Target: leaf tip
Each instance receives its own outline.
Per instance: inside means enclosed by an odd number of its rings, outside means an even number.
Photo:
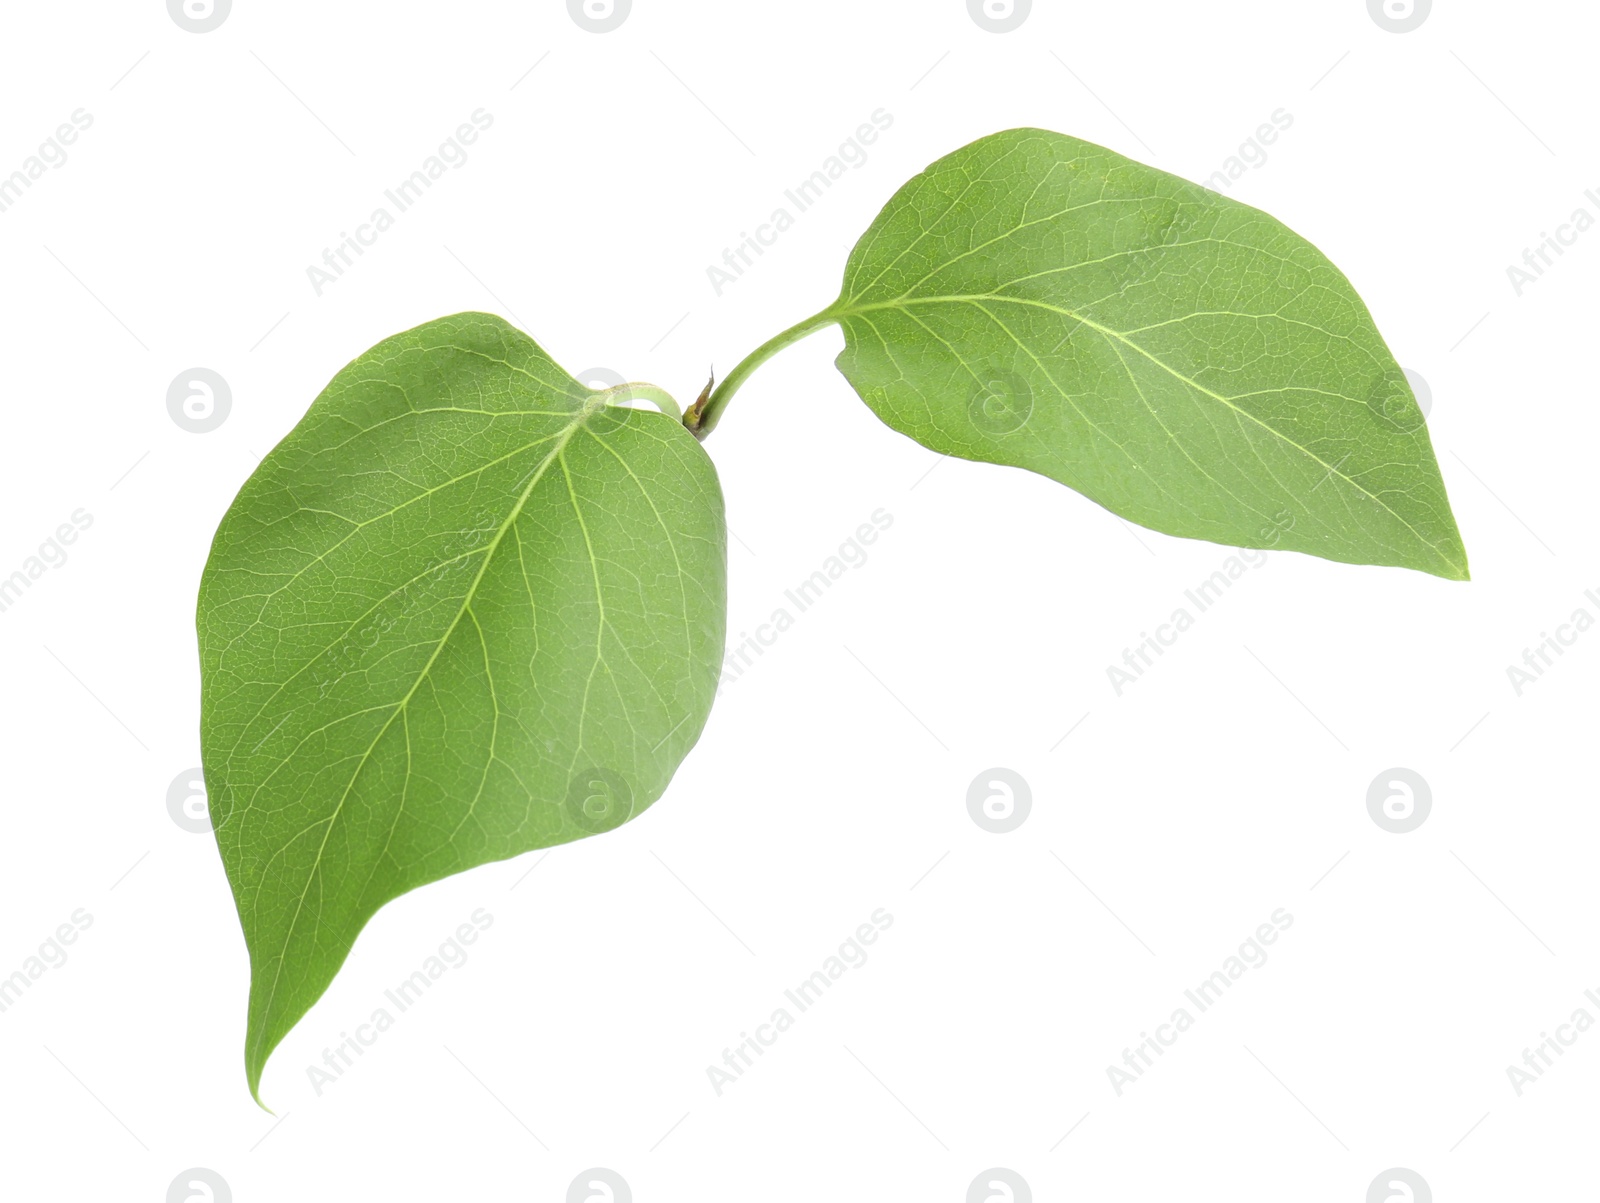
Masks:
[[[1470,569],[1464,551],[1457,549],[1456,553],[1442,555],[1435,566],[1412,565],[1428,574],[1452,582],[1469,582],[1471,578]]]
[[[261,1095],[261,1080],[268,1060],[276,1046],[276,1042],[263,1050],[264,1033],[252,1030],[247,1041],[245,1064],[247,1083],[253,1101],[267,1114],[276,1116],[276,1112],[265,1103]]]
[[[265,1112],[276,1117],[277,1113],[265,1103],[260,1094],[260,1067],[251,1067],[246,1070],[252,1098],[257,1105]]]
[[[1467,552],[1459,531],[1452,523],[1453,540],[1439,550],[1446,567],[1446,571],[1438,571],[1434,574],[1448,580],[1465,582],[1470,581],[1471,576]]]

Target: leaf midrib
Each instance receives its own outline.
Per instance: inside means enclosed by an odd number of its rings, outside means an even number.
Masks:
[[[262,1005],[263,1018],[270,1016],[290,943],[311,884],[320,868],[329,838],[343,807],[374,749],[426,679],[432,667],[470,607],[477,590],[504,536],[520,515],[528,499],[551,464],[559,458],[574,434],[582,428],[597,406],[590,402],[578,410],[571,420],[555,437],[556,443],[540,462],[503,522],[486,547],[482,562],[467,589],[457,612],[410,687],[364,751],[326,824],[323,838],[306,876],[306,881],[276,957],[277,965],[272,985]],[[268,1033],[265,1024],[258,1032],[252,1054],[257,1056]]]
[[[1198,383],[1123,333],[1063,307],[1030,298],[986,293],[897,298],[881,302],[852,302],[828,312],[841,321],[851,316],[887,310],[909,310],[913,304],[976,304],[981,301],[1001,302],[1041,308],[1080,323],[1107,338],[1124,344],[1188,387],[1222,404],[1312,460],[1390,514],[1443,562],[1455,571],[1466,573],[1465,565],[1452,560],[1439,545],[1419,531],[1401,514],[1353,478],[1339,471],[1309,449],[1226,397]]]

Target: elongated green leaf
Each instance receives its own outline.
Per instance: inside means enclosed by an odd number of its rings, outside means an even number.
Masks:
[[[344,368],[243,487],[217,532],[199,596],[204,766],[214,826],[243,926],[252,966],[245,1065],[253,1094],[269,1053],[326,988],[370,915],[398,894],[469,867],[611,829],[653,803],[698,737],[714,696],[725,628],[725,536],[721,492],[709,458],[676,420],[659,413],[609,406],[566,374],[529,338],[494,316],[465,314],[429,323],[379,344]]]
[[[847,341],[837,366],[884,422],[938,452],[1031,469],[1073,487],[1119,515],[1162,532],[1248,547],[1282,547],[1347,562],[1402,566],[1465,580],[1467,563],[1424,423],[1410,387],[1349,281],[1314,247],[1272,217],[1078,138],[1024,128],[986,137],[936,162],[893,196],[851,254],[840,299],[824,313],[840,321]]]

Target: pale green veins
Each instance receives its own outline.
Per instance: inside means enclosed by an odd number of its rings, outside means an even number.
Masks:
[[[212,818],[252,962],[245,1063],[252,1093],[271,1052],[329,985],[368,918],[398,894],[470,867],[610,830],[656,801],[705,725],[722,661],[726,607],[725,528],[718,478],[701,444],[753,371],[787,344],[836,323],[844,334],[839,370],[883,422],[939,453],[1030,469],[1070,486],[1122,517],[1168,534],[1467,578],[1467,563],[1424,423],[1405,378],[1351,284],[1316,248],[1270,216],[1084,141],[1036,129],[986,137],[938,161],[896,192],[850,255],[839,299],[757,349],[682,415],[665,390],[638,382],[599,392],[582,387],[526,335],[493,316],[461,313],[392,337],[345,366],[246,483],[218,527],[199,595],[203,754]]]
[[[203,750],[214,821],[252,958],[248,1067],[253,1090],[269,1052],[328,985],[365,921],[385,902],[413,887],[472,866],[611,828],[655,801],[703,726],[714,692],[724,638],[725,539],[720,490],[705,451],[668,415],[608,406],[561,371],[529,338],[492,316],[467,314],[430,323],[382,343],[344,369],[245,487],[218,531],[199,596]]]
[[[1420,410],[1401,371],[1351,284],[1314,246],[1263,213],[1079,139],[1027,128],[985,138],[933,164],[893,197],[851,253],[840,298],[767,345],[774,348],[837,321],[847,340],[837,366],[883,421],[940,453],[1028,468],[1071,486],[1125,518],[1163,532],[1248,547],[1279,547],[1349,562],[1404,566],[1465,580],[1467,563]],[[700,429],[710,430],[747,372],[734,371],[710,401]]]

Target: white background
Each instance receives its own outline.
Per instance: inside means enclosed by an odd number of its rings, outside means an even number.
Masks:
[[[0,219],[0,303],[8,384],[0,456],[0,576],[15,570],[78,508],[94,523],[0,620],[6,783],[0,858],[0,976],[15,970],[79,907],[94,923],[0,1020],[4,1198],[161,1201],[182,1169],[210,1168],[238,1200],[563,1199],[579,1170],[608,1166],[649,1200],[962,1199],[985,1167],[1011,1168],[1039,1199],[1363,1200],[1380,1170],[1408,1166],[1443,1200],[1589,1197],[1600,1034],[1586,1034],[1519,1098],[1505,1071],[1600,988],[1594,892],[1593,698],[1600,634],[1588,633],[1519,697],[1505,671],[1600,588],[1593,538],[1595,232],[1517,296],[1505,270],[1600,187],[1591,120],[1597,15],[1587,6],[1442,1],[1414,33],[1382,30],[1361,1],[1037,5],[1014,33],[981,30],[961,0],[637,3],[614,33],[584,31],[556,1],[444,4],[240,0],[214,33],[185,32],[158,1],[8,5],[0,38],[0,174],[9,174],[80,107],[94,124]],[[1294,123],[1230,191],[1311,238],[1355,281],[1400,361],[1432,386],[1431,434],[1475,573],[1470,584],[1272,553],[1119,697],[1105,672],[1230,553],[1133,528],[1041,476],[939,458],[879,424],[832,367],[837,330],[792,347],[748,382],[709,443],[730,513],[731,632],[753,629],[880,507],[891,530],[725,694],[664,799],[640,819],[602,837],[482,868],[407,895],[375,918],[333,987],[273,1056],[257,1109],[242,1073],[247,957],[214,841],[168,817],[168,783],[198,763],[194,594],[213,528],[241,483],[341,365],[384,336],[448,312],[486,308],[516,321],[573,372],[598,365],[693,398],[705,376],[835,296],[848,249],[896,187],[940,154],[1016,124],[1060,129],[1203,181],[1281,107]],[[305,271],[479,107],[495,118],[469,155],[321,297]],[[495,923],[456,968],[319,1097],[306,1071],[480,906]],[[705,272],[880,107],[893,127],[737,284],[716,295]],[[1294,922],[1256,967],[1120,1097],[1106,1071],[1280,907]],[[720,1098],[705,1072],[880,907],[894,926]],[[189,434],[167,415],[168,383],[198,365],[230,382],[233,410],[213,433]],[[1428,821],[1398,836],[1368,817],[1368,785],[1390,767],[1412,768],[1432,787]],[[1033,809],[1015,832],[991,835],[967,814],[968,785],[998,765],[1030,783]]]

